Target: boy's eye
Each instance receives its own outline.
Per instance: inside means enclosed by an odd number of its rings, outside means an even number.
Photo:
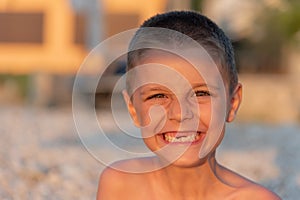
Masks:
[[[148,97],[147,96],[147,100],[154,99],[166,98],[167,96],[163,94],[159,93],[157,94],[152,95]]]
[[[194,95],[198,97],[203,96],[211,96],[210,92],[208,91],[202,90],[198,90],[200,91],[196,91],[195,90]]]

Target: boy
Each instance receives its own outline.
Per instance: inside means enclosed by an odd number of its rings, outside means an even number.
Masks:
[[[100,178],[97,198],[101,200],[118,199],[243,199],[279,200],[278,196],[260,185],[256,184],[220,165],[215,158],[215,152],[223,137],[225,130],[225,123],[233,121],[240,104],[242,96],[242,87],[238,80],[231,43],[220,28],[207,18],[195,12],[183,11],[175,11],[157,15],[144,22],[131,41],[129,48],[128,59],[127,90],[123,94],[130,114],[136,126],[140,127],[143,139],[148,148],[158,156],[154,157],[142,158],[122,161],[113,164],[105,169]],[[131,173],[135,168],[138,173]],[[142,172],[143,168],[147,169]]]

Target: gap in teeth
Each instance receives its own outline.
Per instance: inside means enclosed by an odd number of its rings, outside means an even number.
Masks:
[[[194,134],[193,134],[185,136],[180,136],[174,137],[166,134],[164,135],[164,139],[169,142],[192,142],[196,140],[197,138],[198,140],[198,135],[200,134],[196,133]]]

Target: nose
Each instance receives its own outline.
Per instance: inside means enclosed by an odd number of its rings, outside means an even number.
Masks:
[[[174,120],[180,122],[188,119],[192,119],[194,115],[192,109],[190,104],[189,106],[189,103],[183,100],[182,101],[178,101],[177,99],[172,101],[171,101],[168,107],[168,119],[170,120]]]

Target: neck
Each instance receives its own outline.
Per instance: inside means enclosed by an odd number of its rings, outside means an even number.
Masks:
[[[183,167],[171,165],[162,169],[158,173],[158,177],[162,182],[162,187],[166,190],[177,196],[182,196],[186,197],[191,196],[195,197],[196,196],[205,196],[210,191],[214,190],[214,188],[219,181],[216,175],[216,171],[219,166],[216,161],[214,152],[210,157],[200,165],[195,166],[191,167]]]

